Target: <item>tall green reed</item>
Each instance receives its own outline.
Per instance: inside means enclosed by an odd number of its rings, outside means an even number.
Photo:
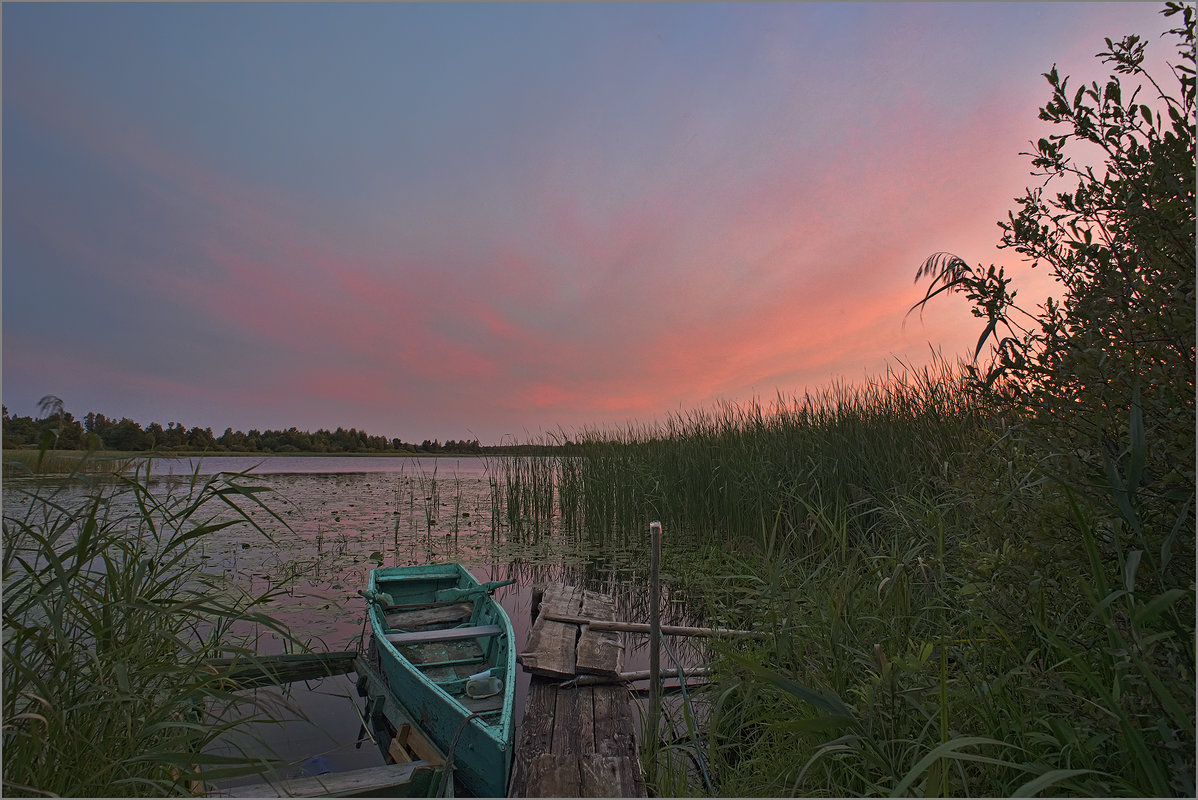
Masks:
[[[751,795],[1192,794],[1194,781],[1193,494],[1149,496],[1140,485],[1151,434],[1131,420],[1128,441],[1101,476],[1089,474],[1076,454],[1052,452],[1020,418],[1005,415],[971,387],[963,368],[940,364],[818,394],[674,415],[657,428],[583,432],[569,472],[581,527],[592,541],[638,542],[648,519],[660,518],[669,532],[665,566],[675,590],[713,623],[768,630],[774,635],[764,643],[726,642],[717,647],[719,678],[707,696],[712,708],[705,746],[717,793]],[[679,792],[679,771],[666,769],[660,791]]]
[[[267,629],[299,648],[285,626],[261,610],[279,591],[272,589],[253,595],[204,570],[193,550],[206,537],[232,525],[249,524],[266,536],[250,515],[250,507],[268,509],[246,474],[193,475],[181,486],[153,490],[148,462],[129,475],[97,483],[5,487],[3,575],[3,690],[4,790],[7,794],[97,796],[190,794],[195,780],[214,780],[263,770],[264,765],[204,752],[217,739],[256,720],[276,718],[285,711],[281,697],[267,692],[241,693],[205,664],[212,657],[256,658],[253,630]]]
[[[712,757],[725,792],[749,794],[1023,795],[1028,794],[1190,796],[1194,786],[1194,606],[1193,577],[1191,499],[1179,497],[1168,514],[1158,505],[1155,531],[1138,516],[1130,488],[1142,443],[1130,443],[1122,469],[1109,469],[1105,482],[1060,454],[1045,453],[1027,433],[982,414],[959,442],[964,458],[936,473],[934,452],[915,442],[904,449],[914,481],[856,483],[849,493],[798,499],[809,509],[811,536],[793,536],[794,552],[727,555],[729,572],[788,577],[787,588],[753,595],[761,607],[788,622],[771,651],[725,652],[723,687],[714,711]],[[749,585],[738,582],[707,594],[712,605],[726,610]],[[890,435],[860,430],[858,448],[882,456],[876,444]],[[1164,574],[1167,553],[1181,581]],[[1147,552],[1163,554],[1150,564]]]
[[[8,449],[3,452],[3,468],[8,476],[35,475],[47,475],[62,476],[76,474],[114,474],[128,471],[137,460],[131,456],[110,454],[102,456],[92,452],[66,451],[43,449]]]

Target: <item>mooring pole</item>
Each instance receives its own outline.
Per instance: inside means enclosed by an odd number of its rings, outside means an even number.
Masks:
[[[652,752],[656,754],[656,744],[660,730],[661,698],[659,653],[661,636],[660,615],[660,570],[662,526],[660,521],[650,522],[651,544],[650,578],[650,717],[652,721],[651,730],[653,745]],[[655,756],[651,768],[655,774]]]

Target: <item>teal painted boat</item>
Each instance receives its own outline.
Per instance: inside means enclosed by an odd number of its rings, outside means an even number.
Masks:
[[[455,563],[376,569],[371,571],[368,589],[362,593],[368,600],[367,612],[381,669],[391,691],[399,698],[423,732],[446,754],[447,765],[465,790],[479,797],[505,797],[511,768],[513,744],[513,708],[516,674],[512,624],[491,592],[513,580],[480,584],[465,567]]]

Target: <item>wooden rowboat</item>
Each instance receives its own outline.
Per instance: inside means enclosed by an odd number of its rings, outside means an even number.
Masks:
[[[513,743],[513,706],[516,674],[512,627],[506,613],[490,592],[514,580],[481,584],[460,563],[374,569],[369,580],[367,613],[381,670],[390,690],[400,699],[422,731],[446,754],[446,766],[465,789],[476,796],[505,797],[511,766]]]

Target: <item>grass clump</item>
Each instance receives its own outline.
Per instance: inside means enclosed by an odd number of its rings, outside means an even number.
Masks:
[[[277,713],[269,694],[243,695],[206,665],[207,659],[221,657],[254,658],[246,627],[263,626],[290,640],[285,626],[258,610],[271,595],[253,596],[202,570],[192,550],[203,537],[233,524],[253,523],[244,506],[259,505],[261,488],[247,483],[244,473],[192,478],[181,487],[151,492],[149,466],[98,485],[6,486],[3,526],[3,785],[5,794],[83,796],[156,796],[193,793],[201,781],[262,770],[237,758],[205,754],[205,747],[231,730]]]

